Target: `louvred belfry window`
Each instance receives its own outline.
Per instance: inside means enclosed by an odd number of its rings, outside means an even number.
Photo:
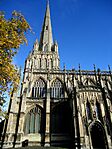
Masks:
[[[64,88],[62,82],[58,79],[56,79],[56,80],[52,82],[51,87],[51,98],[59,99],[60,98],[64,98]]]
[[[40,78],[34,85],[34,87],[32,89],[32,97],[35,98],[45,98],[46,96],[46,85],[44,81]]]

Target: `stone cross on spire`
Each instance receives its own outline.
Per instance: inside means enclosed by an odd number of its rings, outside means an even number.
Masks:
[[[53,43],[52,32],[51,21],[50,14],[49,1],[47,1],[46,13],[45,14],[44,21],[41,34],[40,38],[39,49],[43,51],[51,51],[51,47]]]

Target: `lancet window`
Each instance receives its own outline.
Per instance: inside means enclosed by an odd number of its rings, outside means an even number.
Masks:
[[[37,98],[45,98],[46,96],[46,85],[44,81],[40,78],[35,84],[33,88],[32,89],[32,97]]]
[[[25,133],[25,134],[36,133],[41,133],[43,128],[42,127],[42,116],[43,118],[42,110],[38,107],[34,107],[36,108],[32,109],[27,113],[25,121],[25,131],[24,129]]]
[[[56,80],[52,82],[51,87],[51,98],[59,98],[57,99],[61,98],[64,98],[64,88],[62,82],[58,79],[56,79]]]

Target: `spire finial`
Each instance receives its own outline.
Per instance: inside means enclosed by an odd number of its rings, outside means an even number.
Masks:
[[[108,65],[109,71],[111,71],[110,66],[111,65]]]
[[[51,47],[53,43],[52,31],[51,20],[50,13],[49,0],[45,1],[47,2],[45,15],[44,19],[43,26],[40,38],[39,49],[44,51],[44,47],[47,47],[47,50],[45,51],[50,51],[51,49]]]
[[[46,0],[46,10],[47,8],[48,6],[49,8],[49,0]]]
[[[47,5],[49,5],[49,0],[47,0]]]
[[[79,62],[79,72],[81,70],[81,66]]]
[[[96,66],[97,65],[93,64],[94,68],[94,71],[96,71]]]

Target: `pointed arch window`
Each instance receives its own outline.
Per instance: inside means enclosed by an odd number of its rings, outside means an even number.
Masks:
[[[25,125],[24,130],[25,134],[36,133],[41,133],[43,130],[43,114],[42,110],[38,107],[34,107],[36,108],[30,110],[27,114],[25,120]]]
[[[32,89],[32,97],[35,98],[45,98],[46,96],[46,85],[44,81],[43,79],[42,81],[41,77],[35,84],[33,88]]]
[[[56,79],[56,80],[52,82],[51,87],[51,98],[59,98],[57,99],[61,98],[64,98],[64,88],[62,82],[58,79]]]

